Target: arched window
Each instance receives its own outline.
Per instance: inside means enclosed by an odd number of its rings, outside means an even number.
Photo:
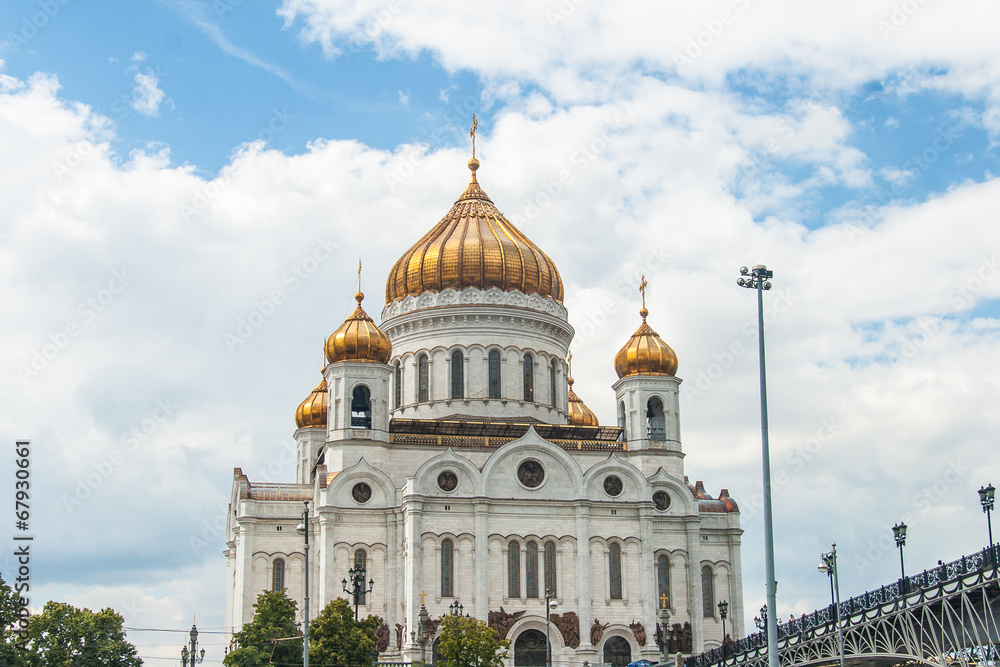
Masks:
[[[281,559],[277,559],[273,561],[272,572],[272,591],[279,591],[285,588],[285,562]]]
[[[619,403],[618,416],[618,426],[622,429],[622,433],[621,440],[628,440],[627,429],[627,422],[625,405],[623,401]]]
[[[518,542],[514,541],[509,544],[508,549],[508,597],[513,598],[520,598],[521,594],[520,583],[520,550]]]
[[[622,599],[622,576],[621,547],[616,543],[612,543],[609,549],[609,572],[610,594],[610,599]]]
[[[441,597],[454,597],[453,560],[453,542],[449,539],[444,539],[441,545]]]
[[[402,397],[402,378],[401,365],[400,361],[396,361],[394,365],[394,408],[400,408]]]
[[[539,552],[537,543],[533,542],[526,543],[526,559],[525,563],[526,593],[526,598],[538,598],[538,560]]]
[[[493,350],[488,354],[488,392],[489,398],[501,398],[501,359],[499,351]]]
[[[523,400],[527,402],[534,402],[534,360],[531,354],[525,354],[523,361]]]
[[[618,636],[612,636],[605,642],[603,652],[604,664],[613,667],[624,667],[631,662],[631,648],[628,641],[622,637]]]
[[[462,352],[456,351],[451,355],[451,399],[460,399],[464,397],[464,365],[463,367],[464,358]]]
[[[545,573],[545,585],[547,593],[553,596],[557,595],[556,546],[554,542],[550,541],[545,544],[544,551]]]
[[[362,575],[361,580],[367,582],[368,578],[366,575],[366,551],[359,549],[354,553],[354,568],[356,575],[359,571]],[[361,595],[359,598],[359,604],[367,604],[365,599],[367,595]]]
[[[656,397],[653,397],[648,400],[646,413],[648,436],[649,440],[662,441],[666,441],[665,422],[663,405],[660,399]]]
[[[556,408],[557,404],[556,377],[556,361],[552,360],[549,367],[549,385],[550,405]]]
[[[657,580],[657,604],[658,608],[670,608],[670,589],[669,558],[665,555],[660,555],[657,559],[657,568],[656,572]]]
[[[372,424],[372,415],[370,393],[369,389],[363,385],[359,385],[353,388],[351,407],[351,424],[352,428],[357,428],[370,429]]]
[[[417,366],[418,398],[418,402],[427,402],[429,399],[428,372],[428,358],[426,354],[421,354],[418,359]]]
[[[702,583],[703,613],[704,617],[713,617],[715,612],[714,593],[714,576],[711,567],[706,565],[702,569],[701,573]]]
[[[547,664],[547,652],[546,635],[542,632],[535,629],[527,629],[520,633],[514,641],[514,667],[542,667]]]

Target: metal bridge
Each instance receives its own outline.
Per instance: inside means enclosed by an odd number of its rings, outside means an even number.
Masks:
[[[841,622],[846,667],[887,667],[904,664],[967,667],[998,664],[998,617],[1000,613],[1000,585],[997,566],[1000,561],[1000,544],[841,602]],[[784,667],[835,665],[839,664],[839,650],[834,605],[778,626],[778,647],[780,664]],[[688,659],[686,667],[767,667],[766,633],[760,632]]]

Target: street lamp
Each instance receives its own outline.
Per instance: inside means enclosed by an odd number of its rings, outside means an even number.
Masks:
[[[450,612],[452,616],[463,616],[464,606],[456,599],[449,607]]]
[[[671,634],[669,627],[670,616],[669,601],[667,596],[664,592],[660,597],[660,623],[657,629],[657,642],[661,650],[661,663],[667,664],[669,660],[669,654]]]
[[[187,645],[183,646],[181,653],[183,667],[193,667],[197,663],[201,663],[204,661],[205,651],[204,647],[200,651],[200,656],[197,647],[197,642],[198,632],[195,624],[193,623],[190,633],[190,651]]]
[[[831,592],[835,610],[835,619],[837,630],[839,651],[840,667],[844,667],[844,645],[841,624],[839,586],[839,574],[837,564],[837,558],[836,545],[834,542],[831,552],[821,555],[822,561],[818,567],[820,572],[828,575],[831,581]],[[836,590],[836,598],[833,597],[834,589]]]
[[[373,590],[374,586],[374,580],[370,579],[366,588],[365,580],[366,572],[364,567],[359,566],[348,570],[348,578],[342,579],[343,591],[352,596],[355,612],[355,620],[358,621],[358,610],[362,597]],[[348,579],[351,583],[351,589],[348,588]]]
[[[308,528],[309,524],[309,502],[304,500],[304,506],[302,518],[302,522],[296,527],[296,532],[304,536],[304,553],[305,557],[304,584],[304,602],[303,647],[303,667],[309,667],[309,646],[308,642],[309,632],[309,532]]]
[[[760,616],[756,616],[754,619],[754,622],[757,628],[762,631],[768,627],[768,619],[767,606],[765,603],[760,609]]]
[[[988,486],[980,488],[978,492],[980,497],[981,504],[984,512],[987,516],[989,535],[989,545],[992,553],[993,545],[994,545],[992,535],[991,516],[990,514],[994,507],[994,501],[995,489],[991,483]]]
[[[768,433],[766,389],[764,323],[763,308],[763,291],[772,289],[769,281],[774,274],[763,265],[754,265],[751,270],[744,266],[740,270],[741,277],[736,281],[739,286],[756,290],[758,298],[758,328],[760,379],[762,445],[763,475],[763,495],[766,601],[772,609],[776,609],[776,587],[774,563],[774,550]],[[772,614],[769,620],[765,617],[768,640],[768,667],[779,667],[777,644],[777,628],[776,615]]]
[[[546,667],[551,667],[552,660],[550,638],[550,609],[558,606],[555,595],[547,588],[545,593],[546,609]]]
[[[728,601],[720,601],[717,606],[719,611],[720,618],[723,625],[723,640],[722,638],[723,653],[725,656],[726,637],[727,639],[726,626],[726,621],[728,613],[728,608],[729,604]]]
[[[429,639],[428,624],[429,626],[429,615],[424,604],[422,603],[418,617],[417,630],[411,632],[411,640],[416,642],[420,645],[421,651],[421,665],[425,665],[425,649]]]
[[[899,549],[900,553],[901,573],[901,578],[903,582],[903,593],[906,593],[906,585],[905,570],[903,554],[903,547],[905,546],[907,526],[901,522],[892,528],[896,545]]]

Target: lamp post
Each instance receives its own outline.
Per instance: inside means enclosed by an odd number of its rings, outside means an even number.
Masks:
[[[424,604],[422,602],[418,617],[417,630],[411,632],[411,639],[417,642],[421,649],[421,665],[425,664],[425,650],[429,637],[428,627],[429,621],[429,615]]]
[[[201,663],[204,661],[205,651],[204,647],[200,651],[200,656],[197,647],[197,642],[198,632],[195,624],[193,623],[192,628],[189,635],[190,639],[190,651],[187,645],[183,646],[181,653],[183,667],[193,667],[197,663]]]
[[[994,507],[994,501],[995,489],[991,483],[988,486],[980,488],[978,492],[983,510],[987,517],[989,536],[989,546],[992,554],[994,544],[992,536],[991,513]]]
[[[829,575],[831,582],[831,590],[835,611],[835,621],[837,629],[839,653],[840,667],[844,667],[844,644],[841,624],[839,586],[839,574],[837,564],[837,559],[836,544],[833,543],[831,552],[821,555],[822,561],[818,568],[820,572]],[[837,596],[833,598],[834,588]]]
[[[350,568],[348,574],[351,584],[351,589],[348,588],[348,578],[342,579],[343,591],[352,596],[355,612],[355,621],[358,621],[358,609],[361,602],[361,598],[368,593],[372,592],[374,585],[374,579],[369,580],[367,587],[364,580],[366,575],[366,570],[362,567]]]
[[[464,606],[456,599],[449,607],[450,612],[452,616],[463,616]]]
[[[304,613],[303,636],[303,667],[309,667],[309,647],[308,643],[309,631],[309,529],[309,505],[308,501],[304,501],[304,506],[302,518],[302,522],[296,527],[296,531],[304,537],[305,572],[304,579]]]
[[[896,545],[899,549],[900,553],[901,575],[901,579],[903,583],[903,593],[906,594],[906,585],[905,570],[903,552],[903,548],[905,544],[907,527],[905,523],[900,522],[892,528]]]
[[[728,608],[729,604],[728,601],[720,601],[717,606],[719,611],[720,618],[723,625],[723,637],[722,639],[723,655],[725,655],[727,634],[726,631],[726,621],[728,613]]]
[[[759,349],[761,416],[763,473],[763,495],[766,603],[776,610],[776,587],[774,561],[774,549],[770,475],[766,392],[765,351],[763,304],[763,291],[770,289],[773,273],[763,265],[754,265],[751,270],[744,266],[740,270],[741,277],[736,281],[739,286],[756,290],[758,298],[758,327]],[[777,644],[777,628],[776,615],[772,614],[770,620],[765,617],[768,640],[768,667],[779,667]]]
[[[768,617],[767,608],[766,604],[760,608],[760,616],[756,616],[754,619],[754,622],[758,630],[764,631],[768,627],[767,623]]]
[[[661,662],[666,664],[669,660],[670,636],[669,621],[670,623],[670,611],[666,594],[661,594],[660,599],[661,604],[660,615],[659,639],[661,651]]]
[[[550,609],[557,607],[556,596],[547,588],[545,594],[546,608],[546,667],[551,667],[552,660],[550,638]]]

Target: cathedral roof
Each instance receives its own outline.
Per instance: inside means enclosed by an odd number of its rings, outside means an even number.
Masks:
[[[677,370],[678,362],[676,354],[646,322],[648,312],[644,306],[639,312],[642,318],[642,323],[629,340],[618,352],[614,361],[615,370],[619,378],[640,375],[661,375],[674,376]]]
[[[448,288],[459,290],[470,286],[484,290],[495,287],[507,292],[517,290],[525,294],[536,294],[563,302],[563,284],[557,268],[551,259],[505,218],[478,184],[476,177],[479,161],[474,158],[469,163],[471,182],[444,218],[402,256],[391,269],[386,284],[386,305],[410,295],[417,296],[427,291],[435,292]]]
[[[295,420],[298,428],[315,427],[326,427],[328,411],[328,387],[327,382],[324,377],[313,391],[299,405],[295,413]]]
[[[390,340],[379,328],[361,306],[365,295],[359,291],[355,296],[358,306],[352,314],[328,339],[325,346],[327,360],[331,363],[351,361],[387,363],[391,355],[392,346]]]

